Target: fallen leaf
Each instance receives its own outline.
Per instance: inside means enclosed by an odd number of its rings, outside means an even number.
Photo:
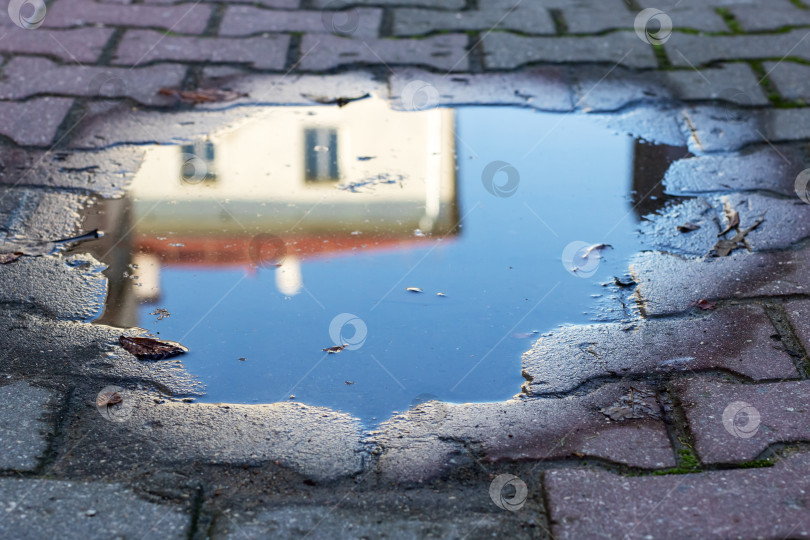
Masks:
[[[183,102],[197,104],[202,103],[225,102],[248,96],[246,93],[228,90],[208,88],[210,89],[184,90],[169,88],[162,88],[157,91],[159,95],[171,96]]]
[[[157,321],[163,320],[163,319],[168,317],[172,314],[167,310],[162,308],[156,308],[152,313],[151,311],[150,315],[156,315],[158,316]]]
[[[356,97],[341,97],[333,98],[303,94],[302,96],[317,103],[331,105],[338,105],[338,107],[342,107],[354,101],[362,100],[370,97],[369,92]]]
[[[620,421],[630,419],[639,419],[647,417],[656,418],[661,418],[660,408],[654,392],[631,387],[629,393],[623,396],[615,403],[609,407],[599,410],[614,421]]]
[[[176,342],[142,337],[136,337],[120,336],[119,343],[123,348],[135,356],[141,359],[149,359],[160,360],[164,359],[188,352],[188,348]]]
[[[123,397],[117,392],[113,391],[109,391],[100,393],[97,398],[97,407],[105,407],[115,405],[123,402]]]
[[[415,293],[421,293],[424,291],[420,288],[416,287],[409,287],[405,289],[407,291]]]
[[[0,264],[7,264],[15,261],[21,257],[24,254],[20,252],[14,252],[10,253],[0,253]]]
[[[764,220],[764,216],[761,216],[755,221],[753,225],[741,231],[738,230],[737,234],[732,239],[720,239],[712,250],[711,254],[716,257],[727,256],[736,248],[743,248],[747,247],[745,240],[746,236],[760,225]]]
[[[697,230],[701,228],[700,225],[691,222],[687,222],[683,224],[678,226],[677,225],[677,230],[682,233],[685,233]]]
[[[704,299],[702,299],[693,304],[702,310],[711,310],[715,308],[716,306],[716,302]]]
[[[727,212],[728,227],[716,236],[720,237],[723,236],[734,228],[738,227],[740,223],[740,219],[739,214],[736,210],[732,209],[728,209]]]
[[[341,344],[343,345],[339,345],[326,348],[323,348],[322,351],[326,352],[329,354],[335,354],[340,352],[344,350],[348,347],[348,344]]]

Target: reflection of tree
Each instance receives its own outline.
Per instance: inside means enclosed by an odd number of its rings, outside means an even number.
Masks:
[[[635,212],[638,218],[642,217],[662,209],[666,203],[663,180],[666,171],[673,161],[690,155],[685,147],[666,145],[656,145],[640,139],[636,139],[634,147],[632,191],[632,200]]]

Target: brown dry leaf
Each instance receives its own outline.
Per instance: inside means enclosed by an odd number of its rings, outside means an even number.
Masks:
[[[682,233],[685,233],[700,229],[700,225],[691,222],[687,222],[683,224],[678,226],[677,225],[677,230]]]
[[[323,348],[322,351],[327,352],[329,353],[327,354],[335,354],[340,352],[344,350],[348,347],[348,344],[344,344],[342,345],[334,346],[326,348]]]
[[[759,226],[764,220],[764,216],[761,216],[755,221],[753,225],[741,231],[738,230],[737,234],[732,239],[722,239],[717,242],[712,251],[712,256],[728,256],[734,249],[747,247],[746,241],[745,239],[748,234]]]
[[[718,237],[724,236],[727,233],[733,229],[739,226],[740,222],[739,214],[736,210],[732,209],[728,209],[726,213],[727,213],[728,225],[725,230],[718,234]]]
[[[182,90],[170,88],[161,88],[158,92],[159,95],[165,95],[174,97],[183,102],[196,104],[203,103],[225,102],[248,96],[246,93],[228,90],[210,88],[206,89],[188,90]]]
[[[338,105],[338,107],[343,107],[351,102],[365,99],[370,97],[369,92],[360,96],[354,97],[342,97],[332,98],[302,94],[302,96],[317,103],[331,105]]]
[[[110,406],[121,403],[123,402],[123,398],[118,392],[112,391],[104,392],[98,395],[97,400],[97,406],[100,407]]]
[[[715,308],[716,306],[716,302],[704,299],[702,299],[693,304],[702,310],[711,310]]]
[[[136,337],[120,336],[119,343],[123,348],[135,356],[141,359],[149,359],[160,360],[164,359],[188,352],[188,348],[176,342],[140,337]]]
[[[15,261],[21,257],[24,254],[20,252],[15,252],[11,253],[0,253],[0,264],[7,264]]]

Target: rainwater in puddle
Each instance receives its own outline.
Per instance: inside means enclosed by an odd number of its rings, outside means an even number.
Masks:
[[[472,107],[408,112],[391,111],[383,100],[369,99],[343,107],[281,107],[266,111],[238,127],[187,145],[151,147],[129,192],[123,199],[103,201],[90,210],[84,226],[104,228],[107,235],[89,250],[109,265],[110,292],[101,323],[142,327],[158,337],[180,342],[191,349],[181,360],[207,386],[201,402],[267,403],[291,399],[347,412],[372,425],[416,402],[434,398],[454,402],[505,400],[520,391],[522,355],[540,335],[560,325],[621,317],[596,299],[613,293],[601,284],[626,273],[628,257],[642,247],[636,231],[640,217],[658,208],[661,188],[652,189],[678,149],[651,145],[612,131],[584,115],[545,114],[526,109]],[[583,258],[583,245],[611,244]],[[347,345],[343,351],[331,354],[321,349]]]

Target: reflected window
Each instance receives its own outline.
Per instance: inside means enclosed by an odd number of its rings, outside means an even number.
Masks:
[[[181,146],[182,158],[182,162],[180,174],[182,180],[187,183],[196,183],[200,182],[213,183],[217,181],[217,177],[215,163],[216,152],[214,143],[207,140]]]
[[[305,132],[305,181],[309,183],[322,182],[337,182],[339,179],[337,130],[328,128],[307,128]]]

